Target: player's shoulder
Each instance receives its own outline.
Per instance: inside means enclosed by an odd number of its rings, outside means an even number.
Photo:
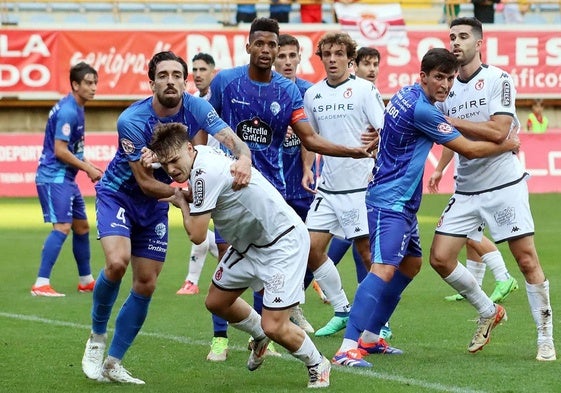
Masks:
[[[137,101],[133,103],[122,112],[119,116],[117,122],[118,125],[121,125],[125,123],[142,121],[145,122],[151,115],[152,111],[151,107],[152,101],[152,97],[147,97],[147,98]]]
[[[248,75],[248,66],[246,65],[239,66],[220,70],[215,76],[214,79],[218,78],[217,81],[221,81],[223,83],[228,83],[231,81]]]

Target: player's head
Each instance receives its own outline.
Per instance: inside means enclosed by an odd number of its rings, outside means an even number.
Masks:
[[[156,100],[155,105],[159,104],[164,108],[171,109],[175,108],[181,103],[183,94],[186,88],[186,80],[188,72],[187,65],[183,59],[170,51],[156,53],[149,62],[148,73],[150,82],[150,86]]]
[[[169,176],[179,183],[185,182],[189,177],[194,157],[194,152],[193,147],[189,139],[187,127],[183,123],[173,122],[171,123],[160,123],[155,126],[151,141],[148,147],[154,152],[163,168]]]
[[[432,103],[438,101],[442,102],[446,99],[454,82],[459,65],[458,59],[449,50],[442,48],[432,48],[423,57],[421,62],[420,83],[427,96]]]
[[[210,54],[201,52],[195,55],[192,59],[192,70],[193,78],[195,85],[199,91],[201,96],[204,96],[208,91],[209,86],[214,76],[215,72],[215,62],[213,58]]]
[[[301,60],[300,51],[300,46],[298,41],[294,36],[287,34],[281,34],[279,37],[279,49],[274,63],[276,71],[280,73],[287,78],[293,80],[295,79],[298,66]]]
[[[355,74],[359,77],[370,81],[375,84],[379,72],[379,68],[381,57],[380,52],[376,48],[368,47],[361,47],[357,52],[356,57],[354,63],[354,68]]]
[[[458,58],[462,66],[472,63],[481,63],[481,51],[483,43],[483,36],[482,25],[480,21],[473,17],[462,17],[451,21],[449,35],[450,41],[450,49]]]
[[[333,84],[339,83],[345,80],[350,74],[349,66],[355,58],[357,45],[355,41],[351,38],[349,34],[344,32],[326,32],[320,39],[317,45],[316,55],[320,57],[326,72],[328,81]]]
[[[262,70],[270,70],[272,67],[278,51],[279,24],[276,20],[268,18],[257,18],[252,22],[249,35],[249,41],[246,45],[246,51],[250,56],[250,68]]]
[[[70,68],[69,79],[72,91],[78,102],[83,105],[85,102],[94,98],[96,92],[98,80],[98,73],[92,66],[84,62],[80,62]]]

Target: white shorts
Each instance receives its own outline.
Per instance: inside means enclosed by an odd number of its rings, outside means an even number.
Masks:
[[[301,302],[304,298],[304,277],[307,265],[310,246],[310,237],[305,225],[300,223],[270,246],[260,248],[252,246],[242,255],[230,247],[216,268],[213,278],[214,285],[223,290],[238,290],[250,287],[256,292],[264,289],[263,306],[268,309],[287,309]]]
[[[369,235],[367,212],[365,200],[366,190],[357,192],[340,194],[328,193],[318,190],[307,216],[306,223],[309,231],[322,232],[328,232],[335,236],[342,237],[350,239]]]
[[[511,186],[496,190],[474,195],[453,194],[438,223],[435,232],[444,235],[468,237],[473,240],[480,241],[483,235],[484,228],[488,226],[490,234],[496,243],[534,234],[534,224],[530,208],[527,182],[523,180]]]

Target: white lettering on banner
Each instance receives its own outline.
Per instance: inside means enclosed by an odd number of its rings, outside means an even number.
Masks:
[[[245,45],[247,40],[245,35],[234,35],[232,39],[233,41],[233,48],[230,48],[228,41],[228,36],[221,34],[215,34],[211,36],[200,34],[186,34],[186,41],[187,58],[190,59],[199,52],[212,53],[215,60],[217,69],[225,69],[240,65],[247,64],[248,60],[248,55],[245,50]]]
[[[42,146],[38,145],[33,146],[25,145],[16,146],[12,145],[13,146],[0,146],[0,162],[29,162],[31,161],[36,162],[38,161],[42,151]]]
[[[0,173],[0,184],[11,184],[32,183],[35,181],[35,172],[26,172],[24,173]]]
[[[15,86],[20,82],[27,87],[34,88],[45,86],[49,83],[51,76],[49,69],[45,66],[40,64],[29,64],[25,65],[19,69],[15,66],[7,64],[0,64],[0,87],[10,87]]]
[[[549,176],[561,176],[561,151],[551,151],[547,152],[547,168],[528,168],[526,162],[526,155],[522,150],[519,154],[519,158],[522,165],[528,173],[532,176],[540,177]],[[559,165],[555,162],[558,161]]]
[[[50,57],[50,52],[47,45],[44,42],[40,34],[31,34],[25,44],[22,50],[11,49],[9,43],[8,39],[8,35],[0,34],[0,57],[23,58],[28,57],[32,54],[36,54],[45,57]]]
[[[86,145],[84,150],[84,154],[87,159],[91,161],[110,161],[115,155],[117,150],[116,146],[112,145]]]

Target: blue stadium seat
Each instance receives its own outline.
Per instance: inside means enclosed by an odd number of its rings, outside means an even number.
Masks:
[[[150,12],[177,12],[181,10],[181,4],[177,3],[173,3],[169,2],[171,3],[152,3],[148,4],[148,8]]]
[[[151,25],[155,23],[155,21],[150,14],[132,14],[130,15],[129,15],[125,18],[124,22],[134,24],[140,24]]]
[[[134,3],[118,2],[118,10],[121,12],[142,12],[147,11],[147,9],[146,4],[142,3]]]
[[[54,12],[79,12],[81,8],[79,3],[69,2],[50,2],[49,5],[50,9]]]
[[[193,23],[198,24],[218,24],[219,22],[215,17],[209,14],[202,14],[195,16],[193,19]]]
[[[48,13],[37,13],[29,16],[28,21],[29,23],[36,24],[55,24],[56,21],[54,16],[52,14]]]
[[[547,20],[543,15],[534,13],[529,13],[524,15],[524,24],[526,24],[543,25],[548,24]]]
[[[66,24],[79,24],[83,26],[88,24],[91,22],[90,21],[86,15],[78,13],[70,13],[72,14],[68,14],[63,17],[63,22]]]
[[[110,2],[101,1],[99,2],[85,2],[81,3],[82,6],[84,11],[89,12],[112,12],[113,10],[113,4]]]

